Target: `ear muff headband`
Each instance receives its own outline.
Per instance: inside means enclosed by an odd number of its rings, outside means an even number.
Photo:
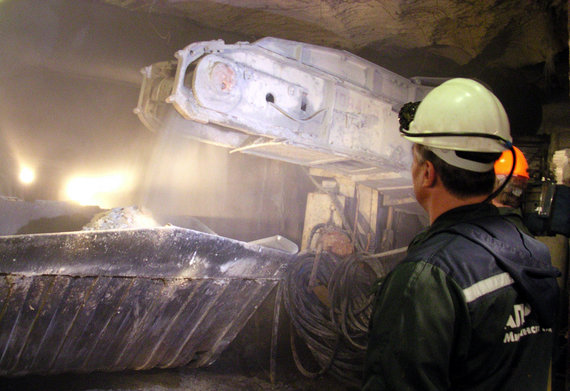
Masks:
[[[473,132],[467,132],[457,133],[445,132],[423,133],[416,133],[405,130],[401,126],[400,131],[403,135],[409,137],[466,137],[475,137],[491,139],[498,141],[507,149],[511,149],[512,143],[497,135],[493,134],[489,134]]]

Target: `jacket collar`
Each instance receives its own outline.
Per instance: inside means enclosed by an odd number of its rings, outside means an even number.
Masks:
[[[460,222],[464,222],[490,216],[499,216],[499,211],[495,206],[489,203],[479,203],[475,204],[466,205],[449,210],[442,214],[425,230],[416,235],[409,245],[408,252],[414,247],[424,242],[432,236]]]

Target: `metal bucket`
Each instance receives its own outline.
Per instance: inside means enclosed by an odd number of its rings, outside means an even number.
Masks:
[[[272,289],[277,285],[292,256],[288,253],[213,235],[175,227],[151,228],[8,236],[0,237],[0,376],[73,372],[136,370],[190,365],[196,367],[211,364],[231,342]]]

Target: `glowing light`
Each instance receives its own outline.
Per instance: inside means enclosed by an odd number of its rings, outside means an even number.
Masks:
[[[82,205],[95,205],[104,206],[111,195],[119,193],[125,190],[129,187],[129,182],[125,174],[118,173],[94,177],[83,176],[71,178],[67,183],[65,190],[66,198]]]
[[[22,167],[19,174],[19,180],[24,184],[31,184],[35,179],[35,173],[33,169],[29,167]]]

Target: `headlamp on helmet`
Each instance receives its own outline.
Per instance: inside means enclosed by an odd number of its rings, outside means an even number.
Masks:
[[[512,140],[510,133],[510,128],[507,115],[502,105],[495,95],[480,83],[470,79],[458,78],[446,81],[432,90],[428,94],[419,104],[416,110],[412,105],[406,108],[407,112],[400,114],[400,131],[405,138],[412,142],[424,145],[431,150],[440,158],[449,164],[467,170],[479,172],[486,172],[492,170],[496,157],[491,153],[499,153],[510,147]],[[475,159],[461,152],[486,154],[491,152],[490,158]],[[409,122],[409,112],[414,118]]]

